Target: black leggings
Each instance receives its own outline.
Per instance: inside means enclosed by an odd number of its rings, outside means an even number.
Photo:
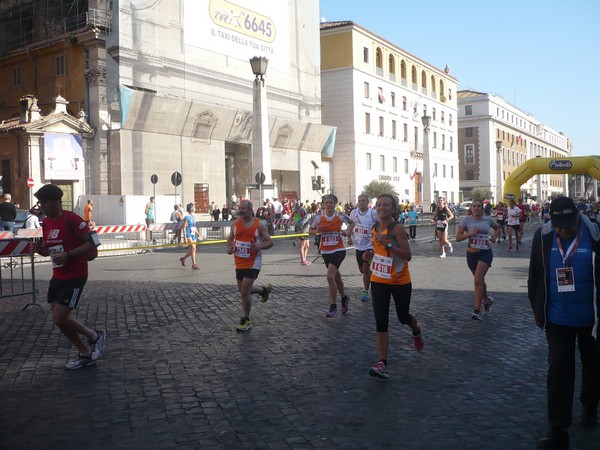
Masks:
[[[401,324],[411,325],[413,318],[409,311],[412,288],[412,283],[401,285],[396,285],[373,282],[371,283],[372,303],[377,332],[388,332],[389,317],[390,297],[393,297],[396,309],[396,314]]]
[[[409,225],[409,230],[411,240],[416,238],[416,233],[417,225]]]

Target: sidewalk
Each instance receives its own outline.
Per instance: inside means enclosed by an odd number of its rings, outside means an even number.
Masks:
[[[254,302],[252,332],[237,335],[234,330],[239,314],[239,297],[235,286],[233,261],[222,245],[199,246],[200,272],[182,268],[177,259],[181,251],[167,250],[141,255],[101,258],[91,263],[90,278],[77,314],[85,323],[108,329],[107,351],[96,367],[70,372],[62,367],[76,352],[53,326],[44,301],[51,268],[46,263],[35,267],[44,308],[20,309],[29,299],[5,299],[0,306],[0,448],[15,449],[169,449],[308,448],[371,449],[532,449],[546,429],[546,346],[544,334],[534,326],[526,293],[526,278],[532,228],[527,231],[522,252],[508,255],[506,243],[494,246],[495,258],[486,282],[496,301],[492,315],[481,323],[469,319],[472,306],[472,277],[466,266],[464,243],[453,243],[456,250],[445,259],[438,258],[437,244],[423,235],[413,246],[413,260],[410,265],[413,282],[412,310],[423,326],[426,348],[419,354],[412,346],[409,328],[400,326],[392,314],[390,321],[390,380],[383,382],[369,378],[367,369],[376,362],[375,336],[371,304],[359,301],[361,279],[351,250],[342,266],[343,279],[352,297],[349,314],[333,319],[324,318],[327,307],[325,269],[320,260],[308,267],[299,264],[298,250],[287,240],[277,240],[273,249],[266,252],[258,283],[270,282],[274,287],[269,303]],[[589,430],[573,425],[571,432],[572,449],[598,449],[600,428]],[[574,414],[580,411],[576,400]]]

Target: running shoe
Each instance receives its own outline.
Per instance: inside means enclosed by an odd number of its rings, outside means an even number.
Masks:
[[[338,307],[334,304],[330,304],[330,306],[329,310],[326,314],[326,317],[331,318],[336,317],[338,313],[337,308]]]
[[[271,293],[272,287],[271,285],[267,283],[268,284],[263,285],[263,292],[260,297],[261,297],[261,302],[265,303],[266,302],[268,301],[270,293]]]
[[[439,258],[446,258],[446,254],[444,253],[443,253],[439,255]]]
[[[305,260],[300,263],[307,266],[312,264],[311,261]]]
[[[200,269],[198,264],[193,264],[192,269],[193,270],[198,270]]]
[[[91,353],[87,353],[79,352],[77,358],[70,362],[65,365],[65,369],[70,370],[75,370],[83,368],[92,365],[96,364],[96,361],[92,359]]]
[[[341,303],[342,303],[341,309],[341,313],[345,315],[348,311],[348,307],[349,301],[350,299],[348,294],[346,294],[342,299]]]
[[[471,319],[479,321],[483,320],[483,316],[482,316],[481,312],[475,312],[471,315]]]
[[[250,319],[251,318],[246,318],[242,317],[239,324],[237,325],[236,330],[238,332],[244,332],[248,331],[252,329],[252,323]]]
[[[106,339],[107,335],[106,332],[102,330],[95,330],[97,337],[95,341],[90,341],[90,350],[91,360],[95,361],[104,355]]]
[[[451,243],[448,244],[449,250],[449,252],[452,253],[453,251],[453,247]]]
[[[511,247],[509,247],[508,250],[509,253],[512,253],[513,252],[513,248]]]
[[[483,314],[484,316],[488,316],[491,312],[492,307],[494,303],[494,300],[492,296],[488,296],[488,303],[484,305],[483,310]]]
[[[184,267],[186,266],[185,261],[186,260],[182,257],[179,257],[179,260],[182,266]]]
[[[368,290],[363,290],[361,296],[361,300],[365,302],[366,302],[370,301],[370,297],[369,292]]]
[[[384,379],[389,379],[389,374],[386,366],[383,361],[379,361],[375,366],[371,367],[369,371],[369,375],[372,377]]]
[[[414,346],[417,351],[422,351],[422,350],[424,346],[424,342],[420,325],[419,326],[419,334],[417,335],[412,335]]]

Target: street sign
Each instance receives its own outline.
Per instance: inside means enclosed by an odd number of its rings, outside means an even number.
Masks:
[[[272,184],[248,184],[247,187],[249,189],[259,189],[261,188],[266,190],[273,189],[274,189],[274,185]]]
[[[27,185],[30,189],[31,188],[34,186],[34,179],[32,178],[28,178],[27,181]]]
[[[257,172],[255,176],[255,180],[257,184],[262,185],[263,185],[266,179],[266,177],[264,173],[262,172]]]
[[[171,181],[173,185],[177,187],[177,186],[181,185],[182,181],[182,177],[181,173],[177,172],[174,172],[171,177]]]
[[[151,177],[151,182],[152,184],[156,184],[158,181],[158,176],[155,174],[154,173]]]

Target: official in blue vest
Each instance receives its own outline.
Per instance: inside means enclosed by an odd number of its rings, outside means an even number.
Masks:
[[[528,295],[537,325],[545,330],[548,346],[548,366],[547,385],[549,433],[537,443],[539,449],[569,449],[569,437],[568,430],[571,424],[575,381],[575,350],[578,344],[582,368],[581,411],[578,417],[579,424],[586,427],[596,426],[598,419],[598,405],[600,397],[600,346],[598,339],[600,280],[600,231],[597,224],[584,215],[579,214],[573,199],[562,197],[553,200],[550,206],[550,221],[537,230],[533,238],[528,281]]]

